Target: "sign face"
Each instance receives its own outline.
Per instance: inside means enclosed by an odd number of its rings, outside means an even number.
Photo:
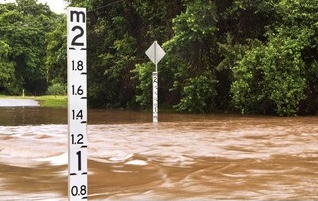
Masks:
[[[153,63],[157,65],[162,58],[164,57],[165,53],[164,51],[157,42],[156,40],[148,49],[145,53],[146,53],[146,54]]]
[[[87,182],[87,70],[86,57],[87,53],[86,28],[86,8],[69,7],[67,13],[67,63],[68,85],[67,89],[68,93],[68,163],[69,167],[68,169],[69,177],[68,188],[69,200],[87,200],[88,193]]]

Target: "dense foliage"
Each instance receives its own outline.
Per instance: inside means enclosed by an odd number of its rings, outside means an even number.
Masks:
[[[315,114],[318,110],[318,13],[317,0],[167,0],[151,1],[147,0],[72,0],[70,5],[87,7],[88,53],[88,90],[90,107],[151,108],[152,98],[151,75],[154,70],[154,66],[145,55],[145,51],[156,39],[167,54],[159,63],[159,105],[170,109],[195,113],[204,113],[216,111],[228,111],[245,113],[272,114],[287,116],[299,114]],[[52,94],[56,87],[64,88],[66,82],[66,16],[53,14],[46,5],[36,4],[36,0],[18,0],[16,4],[0,4],[0,93],[17,94],[23,87],[30,93],[45,93],[48,87]]]
[[[46,34],[54,29],[54,21],[57,15],[50,11],[49,7],[47,5],[37,4],[35,0],[17,0],[15,5],[14,3],[0,4],[0,65],[0,93],[13,94],[21,94],[23,89],[34,95],[45,92],[47,85],[47,71],[44,62],[46,58]]]

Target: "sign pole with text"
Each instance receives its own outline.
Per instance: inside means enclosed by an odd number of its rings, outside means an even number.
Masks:
[[[148,49],[145,53],[149,58],[155,65],[155,73],[154,71],[152,75],[153,97],[153,123],[158,123],[158,64],[165,54],[164,50],[163,50],[157,42],[156,40]]]
[[[87,68],[86,59],[87,55],[86,12],[86,8],[69,7],[67,11],[67,73],[68,77],[67,82],[68,104],[68,196],[70,201],[81,200],[87,200],[88,193],[87,178],[88,171],[87,170]]]

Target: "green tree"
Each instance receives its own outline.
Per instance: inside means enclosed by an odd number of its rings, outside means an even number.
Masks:
[[[88,10],[88,73],[89,101],[91,106],[114,107],[127,107],[134,106],[136,101],[139,106],[146,108],[151,106],[151,75],[154,66],[143,53],[156,39],[167,53],[159,65],[159,102],[175,109],[190,112],[210,112],[218,109],[238,110],[243,112],[284,115],[306,114],[318,111],[318,89],[317,74],[318,48],[317,29],[318,9],[316,1],[300,0],[204,0],[161,0],[157,1],[143,0],[122,1],[112,0],[73,0],[71,6],[85,6]],[[65,58],[55,61],[58,56],[64,54],[54,34],[65,33],[60,29],[48,36],[49,45],[47,63],[53,66],[49,70],[49,81],[54,77],[66,77],[62,67]],[[11,44],[4,40],[10,48]]]
[[[15,93],[17,93],[19,89],[14,86],[16,84],[15,77],[15,72],[14,63],[9,61],[8,54],[9,56],[10,49],[9,45],[3,41],[0,40],[0,92],[2,92],[6,94]]]
[[[46,33],[46,44],[47,42],[46,51],[45,63],[47,74],[46,72],[47,79],[48,84],[53,84],[58,83],[62,85],[66,85],[67,81],[67,67],[66,69],[67,63],[67,47],[66,19],[65,15],[60,15],[55,19],[54,24],[56,24],[55,29],[50,32]]]
[[[14,79],[12,79],[12,89],[7,89],[8,92],[13,93],[19,93],[16,91],[22,91],[22,88],[26,89],[29,93],[37,94],[45,92],[47,84],[46,83],[46,72],[44,63],[46,54],[45,53],[46,49],[45,34],[54,28],[52,20],[56,15],[52,13],[47,5],[38,4],[36,0],[17,0],[17,4],[0,4],[0,39],[10,46],[10,50],[8,53],[8,60],[14,63]]]
[[[130,23],[130,20],[136,19],[136,13],[130,2],[116,2],[103,1],[99,2],[91,2],[90,6],[93,10],[87,15],[89,16],[88,33],[88,41],[90,45],[88,51],[88,81],[90,105],[100,107],[128,107],[132,104],[129,97],[134,93],[134,83],[132,83],[130,79],[131,75],[130,71],[133,67],[135,63],[136,53],[136,42],[135,35],[136,25]],[[102,6],[102,10],[98,9]]]
[[[281,1],[273,5],[276,10],[276,15],[279,16],[275,22],[274,25],[270,26],[266,34],[268,42],[256,46],[246,51],[246,54],[240,59],[238,59],[236,64],[233,69],[234,77],[234,81],[232,85],[233,101],[242,111],[249,112],[254,112],[275,113],[279,115],[294,115],[300,112],[299,108],[302,102],[307,98],[306,93],[306,88],[308,88],[308,83],[314,83],[308,80],[308,67],[314,67],[311,62],[304,58],[304,53],[310,51],[316,52],[317,48],[314,42],[314,37],[317,29],[311,23],[318,10],[309,2],[303,2],[303,4],[292,0],[288,1]]]
[[[141,1],[137,0],[131,1],[102,0],[98,1],[72,1],[72,6],[85,6],[88,10],[87,14],[88,20],[88,43],[90,44],[88,48],[88,76],[89,100],[90,106],[105,107],[135,107],[135,103],[136,85],[138,80],[130,78],[134,76],[132,71],[137,63],[141,63],[146,60],[144,52],[147,47],[155,40],[162,41],[168,40],[173,33],[171,28],[172,24],[171,20],[176,14],[182,5],[179,1]]]
[[[236,66],[233,67],[234,81],[232,85],[233,100],[236,106],[244,113],[262,113],[266,114],[274,112],[279,115],[293,115],[297,113],[300,101],[305,98],[304,91],[305,87],[304,70],[304,64],[301,58],[301,53],[303,41],[306,41],[306,34],[299,36],[295,36],[296,38],[287,39],[284,35],[276,36],[266,45],[260,43],[251,49],[246,51],[246,53],[242,59],[238,61]]]
[[[318,23],[317,25],[318,12],[317,1],[295,0],[282,0],[274,6],[279,14],[280,23],[277,27],[288,30],[294,34],[303,35],[307,32],[307,40],[303,44],[303,48],[301,51],[301,58],[304,63],[304,78],[306,81],[306,87],[305,91],[306,99],[302,101],[300,107],[302,111],[299,112],[303,114],[309,113],[312,114],[318,113],[318,93],[317,72],[318,50]]]
[[[164,65],[167,72],[168,68],[173,77],[168,80],[174,80],[171,90],[177,90],[180,95],[179,103],[174,106],[178,110],[192,112],[198,112],[202,113],[212,111],[216,109],[215,104],[215,98],[217,94],[216,88],[217,84],[215,64],[216,63],[215,56],[217,52],[217,46],[216,41],[218,29],[217,26],[217,7],[212,1],[193,1],[189,2],[185,11],[173,19],[174,30],[175,34],[171,39],[164,44],[168,56]]]

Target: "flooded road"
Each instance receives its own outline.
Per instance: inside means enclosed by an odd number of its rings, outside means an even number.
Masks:
[[[317,117],[298,117],[290,118],[224,115],[198,115],[160,114],[160,123],[156,126],[152,124],[152,113],[115,111],[91,110],[89,114],[88,137],[88,150],[89,154],[88,171],[88,184],[89,200],[199,200],[222,199],[244,199],[260,200],[277,199],[281,200],[292,199],[302,200],[307,199],[318,199],[318,132]],[[41,115],[47,115],[48,123],[43,120],[38,123],[27,123],[35,118],[28,120],[31,111],[26,112],[23,122],[18,118],[4,122],[5,110],[0,109],[0,200],[67,200],[67,127],[65,123],[66,119],[63,115],[64,111],[48,111],[49,115],[42,111]]]

